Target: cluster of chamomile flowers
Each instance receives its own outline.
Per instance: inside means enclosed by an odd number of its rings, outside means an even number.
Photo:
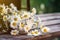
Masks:
[[[17,35],[21,32],[19,31],[23,31],[27,33],[27,35],[31,35],[36,36],[43,34],[41,32],[45,33],[49,32],[50,29],[47,27],[43,27],[43,25],[41,23],[41,19],[40,18],[36,16],[36,9],[34,8],[33,7],[32,12],[25,11],[21,11],[17,10],[17,8],[11,3],[9,7],[4,4],[2,5],[0,5],[0,13],[3,18],[2,18],[4,22],[8,21],[10,23],[9,27],[12,28],[11,33],[10,31],[11,35]]]

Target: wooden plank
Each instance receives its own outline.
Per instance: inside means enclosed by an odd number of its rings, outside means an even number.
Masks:
[[[60,13],[48,13],[48,14],[40,14],[39,16],[41,17],[49,17],[49,16],[60,16]],[[38,15],[37,15],[38,16]]]
[[[44,25],[51,25],[54,24],[52,25],[60,23],[60,20],[53,20],[49,21],[45,21],[41,23]]]
[[[56,13],[54,14],[45,14],[37,15],[35,16],[39,16],[42,22],[41,21],[42,24],[50,26],[51,25],[55,25],[60,24],[60,13]]]
[[[60,20],[60,16],[49,16],[47,17],[41,17],[39,18],[44,21],[47,20],[45,21],[52,20],[58,20],[56,19]]]
[[[54,25],[52,26],[45,26],[47,27],[51,28],[50,29],[49,33],[57,32],[60,31],[60,25]]]
[[[4,35],[0,35],[0,39],[3,40],[18,40],[16,39],[20,40],[24,40],[28,38],[32,38],[32,36],[22,35],[14,36],[8,35],[10,34],[6,34]]]
[[[60,36],[60,30],[59,32],[49,33],[51,34],[46,34],[41,36],[37,36],[33,38],[27,39],[25,40],[45,40],[47,38],[52,38]]]

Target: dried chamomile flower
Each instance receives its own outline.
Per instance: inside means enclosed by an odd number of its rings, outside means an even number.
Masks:
[[[40,29],[41,29],[45,26],[42,25],[40,25]]]
[[[17,22],[13,21],[10,23],[10,27],[14,29],[18,28],[17,27]]]
[[[13,11],[18,11],[16,6],[12,3],[10,5],[11,9],[13,9]]]
[[[32,28],[28,25],[24,25],[26,26],[24,28],[25,32],[27,32]]]
[[[9,33],[11,33],[11,35],[18,35],[19,33],[19,31],[17,30],[13,30]]]
[[[33,24],[35,28],[39,28],[38,27],[39,22],[36,22]]]
[[[27,25],[29,25],[31,27],[32,26],[34,22],[31,20],[26,20]]]
[[[17,15],[16,16],[12,15],[11,18],[12,21],[18,22],[22,19]]]
[[[46,33],[50,31],[50,28],[46,27],[44,27],[40,30],[44,33]]]
[[[13,12],[13,15],[17,15],[17,12]]]
[[[0,11],[1,15],[7,14],[7,9],[5,9],[5,5],[3,4],[4,5],[0,5]]]
[[[3,21],[7,21],[8,19],[7,15],[4,15],[3,17]]]
[[[22,22],[20,22],[19,25],[19,29],[22,30],[24,29],[25,24]]]
[[[30,17],[30,13],[24,11],[24,13],[22,15],[22,19],[28,19]]]
[[[32,16],[36,14],[36,9],[34,7],[32,10],[31,16],[32,14]]]
[[[40,33],[39,31],[35,29],[36,30],[32,30],[32,31],[28,33],[28,35],[37,36],[41,35],[41,31]]]

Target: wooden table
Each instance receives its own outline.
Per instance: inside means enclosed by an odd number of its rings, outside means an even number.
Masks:
[[[60,13],[54,13],[52,14],[46,14],[36,15],[39,16],[41,19],[43,24],[47,27],[51,28],[51,29],[50,33],[44,35],[36,36],[37,37],[32,36],[22,35],[16,36],[12,36],[8,34],[6,35],[0,35],[0,40],[50,40],[56,37],[60,37]]]

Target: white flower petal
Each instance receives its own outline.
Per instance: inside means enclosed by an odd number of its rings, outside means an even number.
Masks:
[[[32,30],[32,31],[28,33],[28,35],[37,36],[41,35],[41,34],[38,30],[34,29],[36,30]]]
[[[17,30],[12,30],[11,33],[11,35],[18,35],[19,31]]]
[[[5,14],[3,17],[3,21],[7,21],[8,19],[8,18]]]
[[[17,27],[17,22],[13,21],[10,23],[10,27],[14,29],[18,28]]]
[[[47,27],[44,27],[40,30],[45,33],[46,33],[50,31],[51,30]]]
[[[30,17],[30,13],[29,12],[25,12],[24,10],[24,12],[21,17],[22,17],[23,21],[25,19],[28,19]]]
[[[14,21],[19,22],[21,20],[19,16],[17,14],[16,16],[12,15],[11,17],[11,21]]]
[[[32,16],[36,14],[36,9],[34,7],[32,10],[31,16],[32,14]]]
[[[24,28],[25,32],[27,32],[32,28],[28,25],[24,25],[26,26]]]
[[[25,24],[22,22],[20,22],[19,25],[19,29],[22,30],[24,29]]]

